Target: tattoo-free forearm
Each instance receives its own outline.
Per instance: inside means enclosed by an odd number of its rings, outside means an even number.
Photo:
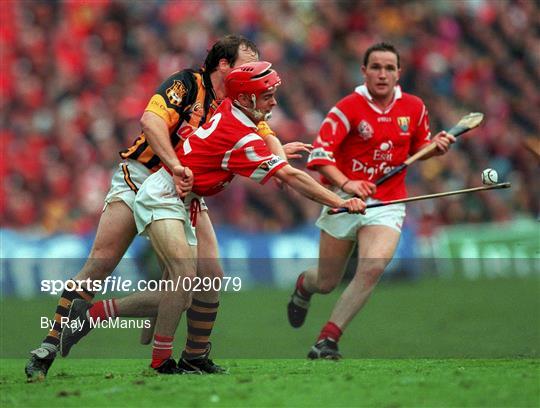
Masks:
[[[328,165],[318,166],[316,170],[320,173],[329,181],[335,186],[340,187],[340,188],[349,180],[348,177],[343,174],[336,166]]]
[[[343,201],[339,196],[325,188],[306,173],[300,170],[296,169],[289,165],[281,169],[276,174],[276,176],[300,193],[310,199],[322,204],[333,207],[337,207],[341,205]]]
[[[161,161],[170,169],[176,166],[180,165],[180,163],[170,140],[169,130],[165,121],[160,117],[152,112],[145,112],[141,119],[141,126],[143,131],[150,146],[155,154],[160,157]]]

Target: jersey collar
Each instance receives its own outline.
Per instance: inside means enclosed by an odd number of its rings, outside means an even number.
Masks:
[[[234,117],[244,125],[251,128],[257,129],[257,125],[239,108],[235,106],[231,99],[230,104],[231,102],[231,111]]]
[[[373,98],[369,92],[365,84],[355,87],[355,92],[362,96],[373,110],[380,114],[384,114],[389,112],[393,107],[396,101],[402,98],[402,93],[400,85],[395,86],[394,91],[394,97],[392,101],[384,111],[374,103]]]

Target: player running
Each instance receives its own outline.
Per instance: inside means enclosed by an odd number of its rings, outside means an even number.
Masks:
[[[397,84],[400,73],[400,61],[398,52],[391,44],[380,43],[372,46],[365,53],[362,70],[366,82],[337,103],[329,112],[322,124],[312,152],[308,160],[308,168],[319,171],[325,184],[343,198],[361,197],[369,202],[405,198],[405,170],[377,188],[374,182],[431,141],[436,142],[437,150],[433,153],[439,155],[446,153],[456,138],[442,131],[430,140],[428,113],[422,100],[415,96],[402,92]],[[348,261],[354,247],[358,242],[358,262],[354,276],[334,307],[329,320],[323,327],[314,346],[309,350],[308,358],[315,359],[320,358],[339,359],[338,343],[343,331],[365,304],[388,263],[392,258],[399,240],[405,213],[405,204],[397,204],[368,210],[365,216],[347,214],[327,215],[328,207],[324,207],[316,224],[321,230],[318,269],[309,270],[299,275],[294,292],[288,305],[288,320],[293,327],[300,327],[304,323],[312,294],[329,294],[341,281]]]
[[[186,208],[185,201],[190,201],[196,208],[202,197],[216,194],[224,189],[238,174],[262,184],[275,177],[314,201],[333,207],[346,207],[352,214],[364,211],[365,203],[358,198],[344,199],[323,187],[306,173],[291,166],[281,158],[271,152],[257,131],[257,124],[269,118],[271,111],[276,104],[275,93],[282,80],[268,62],[255,62],[242,65],[232,70],[225,80],[227,98],[221,104],[208,123],[198,129],[177,151],[178,159],[184,172],[188,169],[195,175],[192,191],[183,202],[176,193],[171,168],[164,167],[149,177],[142,185],[135,200],[135,216],[139,233],[148,235],[159,258],[166,267],[172,282],[194,278],[196,274],[193,246],[196,242],[195,229],[200,221]],[[163,292],[159,305],[155,331],[151,366],[159,373],[172,374],[181,372],[172,356],[174,335],[181,316],[192,304],[192,291],[180,285],[177,289]],[[88,311],[90,303],[81,300],[73,302],[69,318],[86,322],[92,317]],[[62,349],[67,350],[86,333],[66,327],[62,335]]]
[[[87,261],[74,280],[103,280],[112,273],[136,235],[136,226],[132,211],[136,194],[145,179],[159,168],[161,162],[173,170],[176,189],[181,196],[185,197],[191,188],[192,180],[189,173],[182,170],[174,150],[200,126],[208,121],[225,95],[224,78],[235,65],[258,60],[258,49],[254,43],[241,36],[231,35],[218,40],[208,53],[202,69],[197,71],[187,69],[177,72],[162,83],[148,104],[141,119],[142,133],[132,146],[120,153],[124,160],[114,174],[97,230],[95,240]],[[28,381],[43,380],[57,355],[62,328],[60,322],[62,317],[67,317],[69,308],[74,299],[92,300],[95,294],[87,290],[77,291],[64,290],[56,308],[54,325],[38,349],[32,351],[25,369]],[[192,369],[214,372],[221,369],[208,360],[209,338],[219,303],[217,291],[195,293],[194,302],[199,312],[193,312],[195,324],[202,319],[210,320],[203,336],[195,334],[193,326],[188,326],[185,359]],[[205,261],[198,264],[198,275],[219,278],[223,273],[218,261],[219,256],[216,238],[205,204],[201,200],[198,218],[197,237],[199,241],[198,256]],[[146,315],[153,312],[150,305],[158,302],[159,293],[144,292],[131,299],[130,303],[121,305],[111,304],[111,315],[116,314],[118,305],[128,312]],[[273,152],[283,155],[283,150],[278,140],[265,123],[261,122],[259,131],[264,137]],[[306,145],[296,143],[287,150],[292,153],[296,150],[307,150]],[[96,302],[96,313],[104,313],[107,309],[103,302]],[[194,343],[195,335],[200,341]]]

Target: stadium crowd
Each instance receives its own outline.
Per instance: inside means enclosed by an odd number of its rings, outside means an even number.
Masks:
[[[83,233],[95,230],[112,171],[119,162],[118,151],[130,145],[140,132],[139,120],[148,101],[159,83],[177,69],[200,66],[210,43],[226,33],[239,33],[257,42],[263,59],[273,62],[286,85],[277,92],[279,105],[270,124],[284,143],[296,140],[312,142],[328,109],[362,82],[360,67],[364,50],[374,42],[383,40],[394,43],[402,55],[402,88],[423,98],[430,112],[432,132],[449,128],[464,114],[476,110],[486,114],[483,126],[459,141],[448,155],[415,165],[409,172],[409,195],[478,186],[482,169],[490,166],[498,171],[500,180],[513,182],[512,192],[488,193],[438,201],[425,201],[408,207],[409,219],[418,223],[425,233],[438,224],[507,220],[514,214],[539,214],[540,183],[533,183],[533,172],[538,171],[538,160],[521,143],[540,133],[537,114],[540,103],[540,31],[540,9],[537,2],[527,0],[427,1],[238,1],[95,1],[87,2],[2,2],[0,17],[0,101],[1,109],[0,212],[3,226],[52,233],[65,231]],[[208,200],[211,216],[216,225],[226,224],[253,231],[277,231],[315,220],[320,207],[294,193],[273,194],[251,182],[236,180],[226,193]],[[303,169],[306,161],[295,160],[292,164]]]

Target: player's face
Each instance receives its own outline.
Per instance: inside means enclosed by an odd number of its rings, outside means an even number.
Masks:
[[[276,89],[269,91],[267,91],[259,95],[256,101],[256,109],[260,111],[265,114],[270,113],[277,104],[275,97]]]
[[[365,83],[371,95],[376,99],[386,99],[392,97],[396,85],[399,79],[400,72],[397,61],[397,55],[392,52],[386,51],[375,51],[370,54],[367,66],[362,66],[362,71],[365,78]]]

